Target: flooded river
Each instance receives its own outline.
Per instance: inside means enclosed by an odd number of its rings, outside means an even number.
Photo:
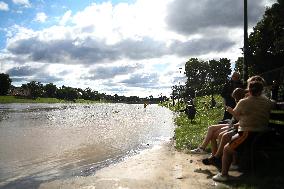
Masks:
[[[173,136],[174,132],[173,113],[167,109],[156,105],[149,105],[145,110],[141,104],[132,105],[126,104],[93,104],[89,105],[85,104],[0,104],[0,188],[36,188],[41,183],[52,180],[77,176],[86,176],[95,174],[96,170],[115,162],[119,161],[144,149],[151,147],[167,140]]]

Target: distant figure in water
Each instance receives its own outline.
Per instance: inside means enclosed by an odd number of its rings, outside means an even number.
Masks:
[[[144,102],[144,107],[145,109],[148,105],[148,103],[146,102]]]

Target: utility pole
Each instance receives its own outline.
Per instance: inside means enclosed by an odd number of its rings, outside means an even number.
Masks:
[[[178,85],[179,83],[178,88],[178,108],[180,105],[181,91],[181,86],[180,77],[179,80]],[[183,73],[182,72],[182,68],[179,68],[179,74]]]
[[[244,82],[246,82],[248,78],[248,30],[247,32],[248,28],[248,24],[247,11],[247,0],[244,0],[244,42],[243,51],[244,55],[243,68],[243,76]]]

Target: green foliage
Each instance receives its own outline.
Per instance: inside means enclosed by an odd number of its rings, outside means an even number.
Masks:
[[[26,98],[11,96],[0,96],[0,103],[66,103],[66,101],[65,100],[61,100],[54,98],[38,98],[34,99]]]
[[[52,98],[56,97],[57,88],[56,85],[52,84],[54,83],[48,83],[50,84],[46,84],[44,87],[45,95],[47,97],[52,97]]]
[[[217,103],[217,106],[213,108],[210,108],[211,100],[211,96],[205,96],[201,97],[197,97],[195,100],[195,104],[197,111],[196,118],[195,116],[195,121],[191,123],[190,121],[184,113],[180,113],[175,119],[176,127],[175,132],[176,148],[180,150],[183,149],[191,149],[196,147],[201,144],[207,130],[208,126],[215,124],[221,119],[224,111],[222,103],[222,99],[219,95],[214,97]],[[177,111],[184,108],[182,104],[179,108],[177,104],[175,107],[170,106],[170,110]]]
[[[30,97],[35,99],[35,98],[43,96],[44,91],[43,90],[43,85],[39,82],[35,81],[31,81],[31,82],[22,85],[22,88],[27,89],[30,91]]]
[[[86,100],[99,100],[100,98],[98,91],[94,91],[90,88],[89,87],[87,88],[83,91],[82,92],[82,98]]]
[[[185,73],[187,77],[187,80],[186,85],[191,87],[195,89],[199,89],[200,85],[201,87],[202,85],[206,79],[207,75],[208,71],[207,73],[208,66],[207,62],[198,60],[197,58],[191,58],[190,60],[186,62],[185,67]]]
[[[197,96],[201,96],[208,95],[212,93],[218,93],[220,92],[222,88],[222,84],[223,84],[227,81],[228,77],[231,72],[230,64],[230,60],[225,58],[221,58],[218,62],[218,60],[213,60],[205,61],[199,60],[196,58],[191,58],[190,60],[186,62],[185,67],[185,75],[187,76],[186,87],[186,94],[184,95],[188,96],[187,92],[190,88],[197,92]]]
[[[284,4],[283,0],[278,0],[278,2],[274,4],[269,8],[265,12],[262,19],[257,23],[249,37],[249,49],[250,55],[249,62],[249,66],[255,74],[259,74],[265,72],[269,70],[275,69],[283,66],[284,50]]]
[[[57,90],[57,97],[60,99],[62,99],[70,101],[75,101],[75,99],[78,99],[79,95],[79,93],[75,88],[63,86]]]
[[[11,84],[12,80],[10,78],[8,74],[1,73],[0,76],[0,95],[7,95],[8,92],[11,86]]]
[[[58,98],[41,98],[41,97],[34,99],[20,97],[10,96],[0,96],[0,103],[68,103],[71,101],[56,99]],[[76,103],[97,103],[102,101],[96,101],[80,99],[76,99],[75,102]]]
[[[215,60],[209,60],[209,76],[211,80],[207,81],[209,83],[213,86],[213,92],[216,93],[221,93],[222,88],[223,86],[219,84],[225,84],[228,79],[228,77],[232,71],[231,68],[230,60],[226,58],[221,58],[219,61]]]

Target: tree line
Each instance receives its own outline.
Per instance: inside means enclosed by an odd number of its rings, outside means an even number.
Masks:
[[[69,101],[74,101],[77,99],[81,99],[94,101],[98,101],[103,100],[109,102],[115,102],[138,103],[143,103],[145,100],[151,103],[157,103],[165,100],[168,98],[165,96],[160,96],[159,98],[155,98],[151,95],[146,98],[141,98],[137,96],[131,96],[129,97],[116,95],[108,95],[104,93],[100,93],[97,91],[90,88],[83,89],[79,88],[74,88],[66,86],[58,87],[52,83],[45,84],[45,85],[40,82],[34,81],[24,84],[20,87],[16,87],[11,85],[12,81],[8,74],[2,73],[0,75],[0,95],[4,96],[5,95],[12,94],[16,96],[36,99],[37,97],[56,98],[61,99]],[[24,91],[27,93],[24,95],[21,93],[17,94],[17,91]]]
[[[171,98],[178,99],[182,98],[183,99],[188,100],[192,99],[196,96],[212,95],[221,92],[223,85],[228,79],[231,72],[231,64],[229,59],[225,58],[221,58],[218,60],[214,60],[214,59],[206,61],[204,60],[200,60],[196,58],[190,58],[185,65],[185,70],[184,74],[186,75],[187,79],[185,85],[174,85],[172,88],[172,94]]]

